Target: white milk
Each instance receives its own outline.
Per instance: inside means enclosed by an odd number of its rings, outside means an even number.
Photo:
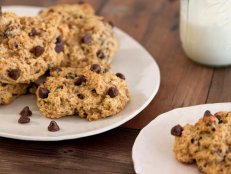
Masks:
[[[193,60],[200,63],[208,65],[217,66],[231,65],[231,0],[181,0],[181,6],[180,29],[180,35],[183,48],[187,55]]]

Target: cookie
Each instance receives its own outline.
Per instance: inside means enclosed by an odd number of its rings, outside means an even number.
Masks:
[[[110,24],[104,21],[104,17],[95,16],[94,11],[90,5],[86,3],[81,4],[73,5],[60,5],[48,8],[42,11],[39,15],[46,20],[55,19],[59,25],[59,30],[63,38],[64,44],[64,58],[61,66],[68,67],[84,67],[88,65],[95,64],[100,64],[104,66],[108,66],[111,63],[112,59],[118,48],[118,42]]]
[[[52,6],[45,8],[39,12],[39,15],[43,17],[48,18],[53,17],[59,20],[60,20],[59,23],[63,20],[63,22],[68,22],[68,24],[71,24],[72,20],[75,19],[75,21],[73,21],[78,23],[81,22],[81,19],[86,17],[86,15],[95,15],[95,12],[93,8],[90,4],[86,3],[79,3],[77,4],[65,4]]]
[[[19,96],[27,93],[27,89],[28,85],[26,84],[16,84],[16,85],[0,83],[0,105],[3,105],[8,104],[12,102],[14,100]]]
[[[114,115],[121,111],[126,105],[130,99],[130,94],[125,80],[109,71],[101,66],[94,64],[83,68],[57,68],[51,71],[50,75],[42,85],[40,85],[36,93],[37,97],[37,104],[39,108],[43,115],[50,118],[58,118],[70,115],[77,115],[83,118],[90,120],[95,120],[106,117]]]
[[[0,81],[4,83],[14,84],[21,83],[29,83],[37,79],[42,75],[50,68],[55,66],[59,66],[62,60],[63,56],[63,50],[56,48],[61,47],[62,43],[62,39],[57,28],[57,25],[54,20],[46,21],[39,17],[19,17],[13,13],[3,13],[1,17],[0,24]]]
[[[180,130],[180,125],[176,126],[172,129],[172,133],[175,137],[174,152],[177,160],[184,163],[195,163],[200,171],[206,174],[226,174],[231,173],[231,139],[230,135],[231,129],[231,112],[219,112],[213,115],[208,111],[206,111],[203,117],[194,125],[190,125],[188,124],[181,129],[181,134],[179,134]]]

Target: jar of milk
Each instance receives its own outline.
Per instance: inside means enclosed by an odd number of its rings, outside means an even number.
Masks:
[[[181,0],[180,26],[180,36],[183,48],[185,52],[189,58],[199,63],[212,66],[218,66],[231,65],[231,0]]]

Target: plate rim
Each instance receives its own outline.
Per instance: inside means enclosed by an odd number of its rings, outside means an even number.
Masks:
[[[148,56],[145,58],[151,60],[153,64],[153,70],[156,72],[155,77],[156,86],[152,93],[149,97],[142,105],[142,106],[133,113],[127,117],[119,121],[114,123],[98,129],[71,135],[50,136],[45,136],[47,137],[41,136],[42,137],[37,136],[35,137],[31,136],[8,134],[10,133],[4,133],[0,132],[0,136],[2,137],[29,141],[58,141],[76,139],[91,136],[105,132],[106,132],[120,126],[130,120],[136,116],[143,110],[147,107],[157,94],[158,91],[160,87],[161,78],[160,69],[154,57],[147,50],[144,46],[143,46],[136,40],[127,33],[120,29],[116,27],[114,27],[114,29],[115,33],[119,33],[126,36],[130,40],[140,47]],[[3,6],[3,11],[5,7],[6,8],[25,8],[30,9],[34,8],[38,10],[39,10],[45,7],[37,6],[17,5],[6,5],[8,6]]]

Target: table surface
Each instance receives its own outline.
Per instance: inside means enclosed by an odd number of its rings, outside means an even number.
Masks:
[[[182,50],[179,38],[179,1],[174,0],[98,0],[85,0],[94,6],[98,14],[104,16],[109,20],[113,21],[117,26],[128,33],[142,44],[155,58],[160,68],[161,74],[161,83],[159,91],[157,95],[147,108],[145,109],[133,119],[120,127],[102,134],[80,139],[56,142],[31,142],[0,138],[0,162],[1,166],[0,173],[77,173],[91,174],[99,173],[103,174],[114,173],[134,173],[133,165],[131,155],[132,146],[136,137],[141,129],[160,114],[175,108],[206,103],[227,102],[231,100],[231,92],[230,88],[231,82],[231,68],[210,68],[199,65],[189,60]],[[0,0],[3,5],[26,5],[47,6],[59,3],[74,3],[79,1],[71,0],[19,0]]]

